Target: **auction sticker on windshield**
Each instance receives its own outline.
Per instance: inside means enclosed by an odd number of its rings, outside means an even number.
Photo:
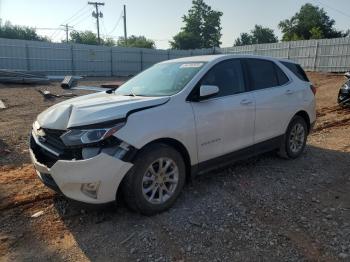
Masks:
[[[183,64],[179,67],[182,68],[198,68],[202,66],[204,64],[202,63],[186,63],[188,64]]]

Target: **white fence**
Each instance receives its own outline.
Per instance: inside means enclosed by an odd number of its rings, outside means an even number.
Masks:
[[[157,50],[137,48],[124,48],[74,44],[54,43],[7,39],[0,39],[0,69],[9,69],[38,72],[50,75],[66,75],[70,74],[75,75],[98,76],[118,76],[133,75],[160,61],[176,58],[188,56],[218,53],[243,54],[255,54],[290,59],[295,61],[302,65],[306,70],[313,71],[343,72],[350,70],[350,38],[324,39],[286,42],[270,44],[263,44],[235,47],[210,49],[190,50]]]
[[[98,76],[124,76],[133,75],[160,61],[183,57],[197,55],[210,54],[214,53],[212,49],[189,50],[157,50],[141,48],[132,48],[110,47],[90,45],[55,43],[7,39],[0,38],[0,69],[11,69],[25,71],[38,72],[50,75],[66,75],[70,74],[75,75]]]
[[[345,38],[326,39],[316,40],[309,40],[285,42],[269,44],[262,44],[225,48],[220,49],[220,53],[241,54],[255,54],[290,59],[295,61],[302,65],[305,70],[312,71],[343,72],[350,70],[350,38]]]

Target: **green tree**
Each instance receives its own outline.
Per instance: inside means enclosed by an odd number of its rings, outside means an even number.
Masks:
[[[253,39],[252,35],[251,35],[248,33],[241,33],[239,38],[235,39],[234,46],[240,46],[249,45],[253,44]]]
[[[310,39],[320,39],[324,38],[324,36],[322,31],[319,27],[315,27],[311,29],[310,32],[311,34]]]
[[[73,43],[81,44],[94,45],[99,45],[97,35],[91,31],[81,31],[83,32],[77,31],[72,31],[70,34],[70,42]],[[104,39],[102,37],[101,40],[101,45],[108,46],[114,46],[117,44],[116,43],[113,38],[108,37]]]
[[[111,46],[116,46],[116,42],[113,38],[109,37],[108,37],[104,39],[103,39],[102,43],[104,44],[102,45],[113,47]]]
[[[28,40],[45,41],[49,41],[49,39],[45,37],[39,36],[34,28],[27,27],[25,26],[13,25],[8,21],[2,26],[0,26],[0,37],[2,38],[17,39]]]
[[[70,33],[70,42],[80,44],[94,45],[98,45],[98,39],[96,35],[91,31],[82,31],[84,32],[75,31],[75,30]]]
[[[173,40],[175,41],[171,42],[171,47],[174,49],[181,49],[185,50],[192,49],[200,48],[199,45],[200,41],[201,43],[201,39],[199,36],[192,33],[190,32],[182,31],[173,37]]]
[[[250,31],[250,35],[249,33],[241,33],[240,37],[235,40],[234,45],[235,46],[239,46],[255,44],[270,43],[274,43],[278,42],[278,39],[273,30],[269,28],[261,26],[262,25],[255,25],[254,29]]]
[[[333,38],[347,36],[342,31],[338,31],[334,28],[335,20],[331,19],[324,10],[323,8],[320,8],[309,3],[307,3],[301,7],[300,11],[293,16],[289,19],[284,20],[279,23],[279,27],[283,34],[282,41],[300,40],[304,39],[321,38]]]
[[[261,26],[262,25],[255,25],[255,27],[251,32],[253,40],[253,43],[257,44],[268,43],[274,43],[278,42],[278,39],[273,30],[269,28]]]
[[[127,38],[127,42],[125,44],[125,40],[124,37],[120,37],[117,42],[117,46],[124,47],[131,47],[144,48],[155,49],[155,43],[153,40],[149,39],[148,39],[144,36],[137,36],[133,35]]]
[[[188,13],[182,17],[183,21],[185,24],[181,31],[173,37],[173,41],[170,41],[170,44],[173,49],[187,49],[204,48],[219,47],[221,43],[220,40],[222,35],[221,32],[221,17],[223,14],[222,12],[214,10],[202,0],[192,0],[192,6]]]

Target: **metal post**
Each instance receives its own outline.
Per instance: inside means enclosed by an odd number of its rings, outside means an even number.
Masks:
[[[111,74],[109,75],[113,76],[113,49],[111,46],[110,51],[110,64]]]
[[[143,50],[141,50],[140,53],[140,66],[141,70],[139,71],[143,71]]]
[[[290,48],[291,50],[290,45],[290,40],[288,43],[287,55],[287,59],[290,59]]]
[[[29,47],[27,43],[25,45],[25,52],[26,66],[26,70],[29,71],[30,71],[30,62],[29,51]]]
[[[313,67],[313,71],[316,71],[317,67],[316,65],[318,53],[319,42],[316,40],[317,41],[316,43],[314,56]]]
[[[167,60],[170,60],[170,50],[168,48],[167,53]]]
[[[73,45],[70,45],[70,50],[71,64],[71,74],[73,75],[75,74],[74,61]]]

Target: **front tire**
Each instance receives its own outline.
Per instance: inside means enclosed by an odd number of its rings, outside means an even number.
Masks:
[[[162,212],[168,209],[173,205],[180,193],[185,183],[186,174],[185,163],[180,153],[173,148],[165,144],[158,143],[149,146],[142,150],[137,157],[133,167],[128,173],[123,181],[122,188],[123,195],[128,207],[137,212],[147,215],[151,215]]]
[[[300,156],[303,152],[305,148],[307,139],[308,132],[307,125],[303,117],[297,115],[293,117],[290,123],[284,136],[284,139],[281,146],[279,153],[280,156],[284,158],[290,159],[294,159]]]

